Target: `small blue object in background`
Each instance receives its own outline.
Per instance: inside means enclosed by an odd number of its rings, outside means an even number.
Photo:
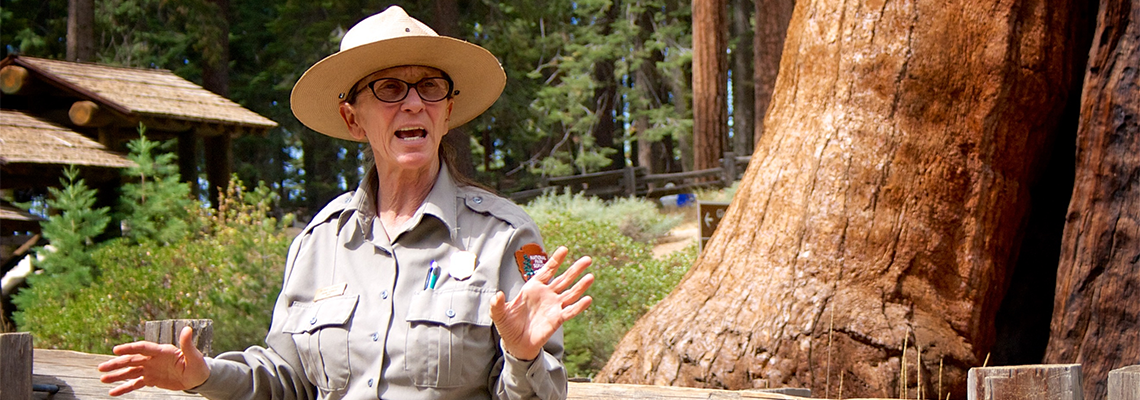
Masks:
[[[681,208],[682,207],[686,207],[695,204],[697,199],[694,194],[688,193],[683,193],[678,195],[676,199],[676,203],[677,207]]]

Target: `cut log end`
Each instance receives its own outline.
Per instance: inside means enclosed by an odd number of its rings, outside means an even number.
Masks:
[[[29,73],[25,68],[15,65],[8,65],[0,69],[0,90],[5,94],[19,94],[22,89],[26,86],[29,78]]]

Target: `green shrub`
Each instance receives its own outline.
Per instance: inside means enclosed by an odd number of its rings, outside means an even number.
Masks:
[[[267,216],[271,199],[268,188],[260,186],[252,193],[243,193],[238,182],[231,182],[231,189],[216,212],[196,205],[188,211],[191,225],[200,227],[183,239],[167,245],[151,240],[136,244],[124,237],[103,244],[90,254],[102,274],[89,286],[76,290],[63,290],[60,279],[44,279],[20,292],[20,309],[14,316],[20,329],[34,333],[37,347],[108,353],[115,344],[142,339],[142,323],[149,320],[188,318],[207,318],[215,321],[213,349],[217,352],[239,349],[262,343],[270,323],[273,304],[278,293],[289,239],[278,222]]]
[[[665,215],[659,212],[655,203],[640,198],[620,198],[610,201],[604,201],[594,197],[586,197],[580,194],[547,194],[533,200],[524,207],[539,225],[552,218],[566,218],[588,221],[607,221],[617,226],[620,233],[637,241],[649,243],[666,234],[681,222],[681,216],[673,215]]]
[[[565,246],[570,250],[569,261],[588,254],[594,261],[589,270],[597,278],[588,293],[593,299],[593,304],[583,313],[564,325],[566,366],[571,376],[591,377],[603,367],[616,345],[639,317],[671,291],[695,259],[697,247],[691,246],[662,260],[653,259],[651,244],[637,241],[624,234],[616,224],[591,218],[585,219],[570,212],[557,213],[552,210],[542,212],[541,231],[548,249]]]

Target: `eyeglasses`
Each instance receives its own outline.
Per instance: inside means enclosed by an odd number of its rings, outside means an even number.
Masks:
[[[414,87],[422,100],[426,102],[438,102],[450,96],[453,84],[448,77],[428,77],[412,83],[395,78],[383,78],[372,81],[366,85],[378,100],[388,103],[395,103],[403,101]]]

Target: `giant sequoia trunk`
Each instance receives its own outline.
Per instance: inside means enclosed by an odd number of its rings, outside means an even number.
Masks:
[[[1140,363],[1140,294],[1136,293],[1140,285],[1140,74],[1140,0],[1102,0],[1098,20],[1098,25],[1084,86],[1080,127],[1078,131],[1077,174],[1062,242],[1050,339],[1045,359],[1052,363],[1082,363],[1084,399],[1105,398],[1107,374],[1112,369]]]
[[[765,131],[729,211],[688,276],[629,331],[598,377],[599,381],[732,388],[779,386],[811,387],[813,394],[835,397],[842,380],[844,397],[897,397],[921,388],[929,398],[948,391],[963,399],[967,368],[981,365],[994,340],[993,318],[1004,292],[1030,201],[1028,187],[1067,99],[1073,72],[1070,67],[1071,7],[1067,1],[1015,0],[922,0],[907,2],[821,0],[797,4],[789,29],[773,102],[765,121]]]

